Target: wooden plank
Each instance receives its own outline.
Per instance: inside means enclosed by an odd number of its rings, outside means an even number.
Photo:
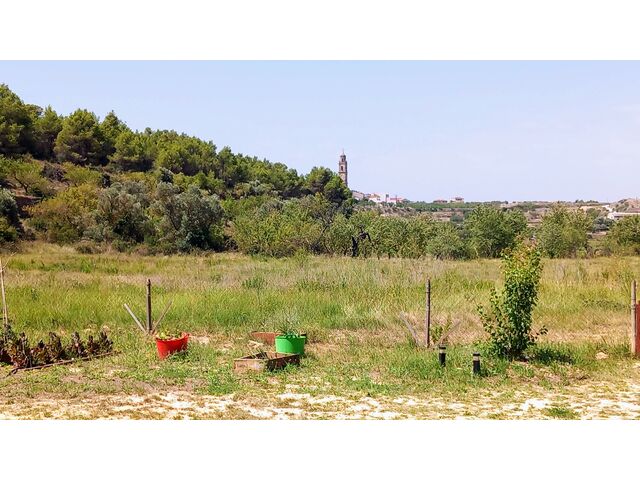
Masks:
[[[240,358],[234,360],[234,372],[239,373],[254,371],[274,370],[283,368],[288,364],[299,365],[300,359],[300,355],[294,354],[284,354],[273,352],[262,352],[260,353]]]
[[[277,335],[277,332],[253,331],[249,334],[251,338],[265,344],[272,345],[276,344],[275,343],[275,338]]]

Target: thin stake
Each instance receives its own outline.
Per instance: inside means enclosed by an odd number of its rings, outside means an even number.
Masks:
[[[2,260],[0,258],[0,286],[2,299],[3,321],[3,326],[7,326],[9,322],[8,314],[8,310],[6,301],[6,297],[4,281],[4,268],[2,264]]]
[[[130,308],[127,304],[124,304],[124,307],[128,312],[131,316],[142,331],[146,333],[146,331],[142,324],[137,318]]]
[[[173,302],[173,300],[171,300],[164,310],[156,323],[154,327],[154,332],[157,332],[157,330],[160,324],[161,323],[172,304]]]
[[[637,356],[640,355],[640,351],[639,338],[638,324],[640,319],[638,319],[638,312],[636,290],[637,287],[636,280],[633,280],[631,286],[631,314],[633,334],[632,343],[631,349],[633,354]]]
[[[425,346],[428,348],[430,345],[430,336],[431,314],[431,282],[429,277],[426,284],[426,307],[425,330]]]
[[[152,319],[151,293],[151,281],[149,278],[147,281],[147,313],[146,317],[147,323],[147,333],[151,334],[153,330]]]
[[[419,339],[417,334],[411,325],[407,320],[403,314],[402,313],[400,317],[403,322],[409,331],[416,345],[419,345]]]

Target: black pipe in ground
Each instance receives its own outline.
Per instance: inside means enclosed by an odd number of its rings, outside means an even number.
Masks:
[[[480,353],[476,352],[474,353],[473,354],[473,374],[478,376],[481,372],[480,357]]]

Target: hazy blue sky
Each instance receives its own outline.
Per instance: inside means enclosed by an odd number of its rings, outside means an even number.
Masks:
[[[386,192],[424,201],[461,195],[468,200],[563,200],[588,199],[611,200],[640,196],[640,62],[393,62],[0,62],[0,83],[6,83],[27,102],[51,106],[64,115],[80,107],[92,110],[102,117],[112,109],[132,128],[173,129],[214,141],[219,148],[228,145],[235,151],[285,163],[305,174],[314,164],[335,168],[342,147],[348,156],[350,188],[368,192]]]

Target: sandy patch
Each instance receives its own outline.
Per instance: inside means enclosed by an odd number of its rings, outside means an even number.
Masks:
[[[453,399],[423,396],[378,397],[340,396],[299,392],[299,385],[287,385],[283,393],[251,398],[239,397],[234,394],[222,396],[200,395],[187,391],[174,391],[133,395],[89,395],[77,398],[49,398],[41,397],[16,401],[0,401],[0,419],[223,419],[243,418],[266,419],[426,419],[467,418],[532,419],[550,418],[550,408],[561,408],[582,419],[614,418],[627,419],[640,419],[640,384],[630,383],[622,386],[594,383],[557,391],[517,391],[507,399],[498,392]]]

